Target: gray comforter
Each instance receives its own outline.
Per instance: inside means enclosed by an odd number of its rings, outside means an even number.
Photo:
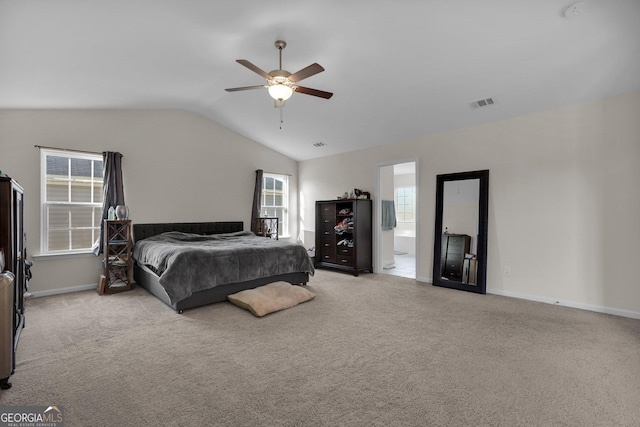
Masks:
[[[299,272],[314,273],[314,268],[305,248],[299,244],[261,237],[249,231],[212,235],[201,235],[178,232],[168,232],[136,242],[133,252],[133,257],[139,264],[150,266],[159,276],[159,282],[165,289],[172,303],[183,300],[195,292],[221,285],[247,281],[276,275]]]

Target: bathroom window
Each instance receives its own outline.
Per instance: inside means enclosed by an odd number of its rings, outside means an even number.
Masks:
[[[397,220],[399,222],[411,222],[415,223],[415,199],[416,187],[398,187],[396,190],[396,198]]]

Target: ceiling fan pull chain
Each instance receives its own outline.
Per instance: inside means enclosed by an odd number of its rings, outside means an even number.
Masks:
[[[281,106],[280,111],[280,130],[282,130],[283,118],[283,109]]]

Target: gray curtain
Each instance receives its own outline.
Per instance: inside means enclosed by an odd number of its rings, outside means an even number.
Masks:
[[[257,234],[258,232],[258,226],[257,219],[262,215],[260,214],[263,180],[263,170],[259,169],[260,170],[256,170],[256,175],[254,195],[253,202],[251,218],[251,225],[250,230]]]
[[[102,216],[103,220],[108,218],[108,211],[111,206],[116,207],[116,206],[125,204],[124,195],[122,175],[122,154],[117,152],[103,152],[103,203]],[[99,239],[92,249],[95,254],[98,255],[103,252],[103,236],[104,220],[101,223],[101,230]]]

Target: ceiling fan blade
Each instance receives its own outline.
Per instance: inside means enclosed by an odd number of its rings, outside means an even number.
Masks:
[[[315,89],[299,86],[297,86],[293,89],[297,92],[298,92],[319,97],[326,99],[330,99],[333,95],[333,93]]]
[[[325,71],[323,67],[316,63],[314,63],[294,73],[288,77],[291,82],[297,82],[314,75],[323,71]]]
[[[268,81],[272,79],[272,76],[271,76],[263,70],[253,64],[247,60],[241,59],[239,59],[235,61],[253,71],[263,77]]]
[[[231,92],[249,90],[256,89],[267,88],[267,86],[265,85],[259,85],[255,86],[239,87],[234,88],[230,88],[224,89],[228,92]]]

